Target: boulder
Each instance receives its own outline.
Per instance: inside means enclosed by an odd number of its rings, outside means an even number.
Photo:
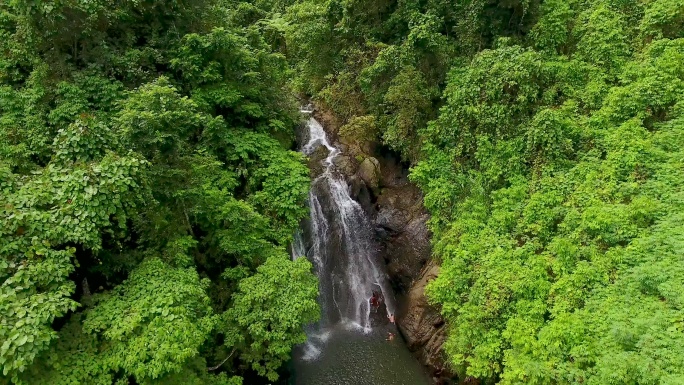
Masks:
[[[356,174],[359,177],[365,182],[369,189],[375,193],[379,193],[380,179],[380,167],[379,163],[377,159],[369,156],[364,159],[361,163]]]
[[[354,175],[359,167],[358,162],[353,157],[349,156],[344,153],[341,153],[333,159],[333,163],[339,172],[345,176]]]
[[[314,178],[320,175],[325,171],[325,167],[322,161],[329,155],[329,151],[325,146],[320,146],[314,150],[314,152],[309,155],[308,160],[308,165],[310,172],[310,177]]]

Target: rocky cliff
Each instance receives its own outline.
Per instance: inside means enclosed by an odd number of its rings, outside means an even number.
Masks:
[[[408,180],[408,165],[402,163],[396,155],[376,144],[338,136],[339,125],[334,116],[317,111],[315,115],[326,129],[328,135],[343,152],[336,160],[336,165],[345,175],[352,189],[352,197],[362,205],[372,219],[375,226],[376,236],[380,247],[378,251],[387,265],[387,271],[399,305],[397,324],[409,348],[431,373],[436,383],[445,384],[451,383],[452,376],[445,363],[445,358],[441,349],[446,337],[446,328],[437,308],[428,303],[424,290],[429,281],[436,277],[440,267],[431,261],[430,236],[426,224],[429,217],[423,206],[420,190]]]

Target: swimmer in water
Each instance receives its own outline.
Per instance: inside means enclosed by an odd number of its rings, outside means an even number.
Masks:
[[[394,314],[390,314],[386,317],[388,317],[390,323],[394,324],[395,322],[395,318]]]
[[[386,340],[388,341],[392,341],[394,339],[395,335],[394,333],[390,332],[388,332],[388,336]]]

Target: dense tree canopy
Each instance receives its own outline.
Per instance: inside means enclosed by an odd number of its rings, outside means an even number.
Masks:
[[[301,326],[317,319],[317,284],[306,259],[290,260],[284,251],[305,211],[308,174],[301,155],[289,150],[298,120],[293,93],[311,97],[340,121],[340,134],[358,142],[381,142],[412,165],[411,178],[423,191],[441,275],[428,286],[428,298],[439,305],[450,330],[444,349],[458,376],[505,384],[684,384],[684,2],[680,0],[249,0],[146,0],[113,2],[105,0],[0,1],[0,384],[241,384],[243,376],[256,374],[274,382],[293,345],[305,340]]]
[[[0,312],[0,383],[33,384],[241,384],[240,375],[254,371],[273,380],[293,345],[302,341],[302,326],[317,319],[317,283],[305,258],[292,262],[284,249],[306,211],[303,203],[308,189],[308,173],[300,154],[288,150],[298,118],[294,101],[287,90],[288,63],[271,49],[258,26],[241,26],[228,21],[233,4],[219,1],[11,1],[0,4]],[[245,312],[264,318],[264,330],[254,330]],[[267,316],[270,304],[288,309],[286,316]]]

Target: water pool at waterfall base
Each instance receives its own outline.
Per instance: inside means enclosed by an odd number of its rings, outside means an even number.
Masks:
[[[288,385],[429,385],[431,381],[422,367],[409,351],[396,329],[391,325],[375,328],[367,334],[337,325],[326,332],[324,340],[317,347],[317,356],[312,358],[307,350],[311,348],[304,345],[295,349],[291,366],[292,376]],[[391,341],[385,340],[389,331],[398,335]]]

